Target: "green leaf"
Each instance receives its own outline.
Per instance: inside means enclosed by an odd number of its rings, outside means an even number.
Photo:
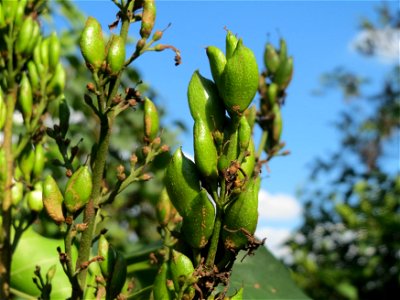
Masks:
[[[228,294],[231,295],[233,294],[242,287],[244,292],[243,299],[309,299],[296,285],[292,279],[288,269],[279,261],[264,247],[261,247],[256,251],[254,256],[247,256],[241,263],[241,260],[245,254],[244,252],[239,255],[233,269],[231,280],[231,287]]]
[[[36,265],[40,266],[42,275],[44,278],[48,270],[51,266],[56,265],[57,270],[52,281],[52,287],[51,299],[65,299],[69,297],[71,293],[71,286],[67,277],[61,267],[58,254],[56,249],[59,245],[63,250],[63,240],[50,239],[42,236],[34,231],[33,229],[28,229],[23,235],[19,242],[13,257],[11,275],[11,286],[12,288],[29,295],[37,297],[40,295],[40,291],[33,282],[34,272]]]

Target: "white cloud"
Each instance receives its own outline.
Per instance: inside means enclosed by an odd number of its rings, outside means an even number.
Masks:
[[[364,30],[359,33],[353,40],[351,43],[351,48],[360,48],[366,50],[368,46],[372,46],[373,49],[375,49],[377,57],[383,62],[391,63],[399,61],[400,55],[400,30],[388,27],[382,29]]]
[[[266,238],[265,245],[276,257],[283,258],[288,258],[289,254],[289,247],[282,247],[282,243],[287,240],[291,233],[290,229],[282,228],[275,228],[267,226],[265,227],[258,227],[255,233],[255,236],[260,239]]]
[[[261,189],[259,193],[259,218],[265,221],[272,221],[270,220],[279,221],[292,220],[300,218],[302,212],[302,208],[300,204],[293,196],[286,194],[271,194],[266,191]]]

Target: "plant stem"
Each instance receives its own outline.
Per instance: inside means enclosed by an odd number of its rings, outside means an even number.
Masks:
[[[76,263],[76,269],[80,269],[81,265],[82,265],[89,260],[90,252],[92,244],[92,240],[95,229],[95,221],[98,208],[98,203],[101,198],[101,191],[104,169],[108,152],[109,145],[113,120],[113,118],[105,115],[101,119],[101,124],[98,150],[95,159],[93,174],[93,190],[89,201],[84,210],[84,221],[87,225],[87,229],[82,234],[77,262]],[[86,284],[87,269],[82,269],[78,275],[78,279],[80,287],[79,291],[74,289],[72,297],[74,299],[82,299]]]
[[[210,269],[212,269],[213,268],[216,255],[217,252],[220,233],[221,228],[222,224],[222,207],[218,204],[217,203],[216,210],[216,216],[213,233],[211,239],[210,248],[209,248],[207,257],[206,262],[206,267]]]
[[[14,160],[13,162],[12,139],[13,117],[16,99],[16,90],[12,89],[6,96],[6,119],[4,129],[4,137],[3,146],[5,154],[6,166],[6,170],[3,193],[2,214],[3,221],[0,236],[0,285],[1,283],[0,292],[0,299],[8,299],[9,297],[11,263],[12,255],[11,229],[12,223],[11,207],[12,201],[12,194],[11,192],[14,167],[13,169]]]

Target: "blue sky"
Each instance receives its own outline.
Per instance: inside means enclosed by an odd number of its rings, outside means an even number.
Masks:
[[[289,54],[294,55],[295,69],[293,80],[288,90],[288,97],[282,111],[284,121],[283,138],[291,152],[290,156],[274,159],[270,165],[271,173],[264,172],[262,187],[265,193],[262,198],[259,231],[267,234],[272,247],[300,222],[301,207],[295,199],[296,193],[306,182],[309,171],[308,167],[316,156],[324,156],[338,148],[339,135],[331,125],[344,105],[338,92],[333,90],[322,97],[314,97],[311,92],[319,87],[319,77],[324,72],[328,72],[341,65],[370,77],[372,81],[369,88],[373,89],[379,85],[380,79],[389,69],[389,65],[373,59],[359,56],[350,46],[359,32],[358,26],[362,16],[375,20],[375,9],[381,1],[157,1],[156,29],[164,29],[169,23],[173,24],[165,33],[161,43],[172,44],[181,50],[182,56],[182,65],[174,67],[173,52],[147,53],[135,62],[135,66],[140,70],[144,81],[149,83],[160,93],[157,102],[167,108],[167,117],[164,121],[164,126],[170,126],[175,119],[181,120],[191,129],[192,125],[186,97],[187,85],[193,72],[198,68],[202,75],[211,78],[204,47],[214,45],[224,49],[225,43],[225,26],[244,40],[245,45],[253,50],[261,68],[264,47],[267,41],[277,44],[281,35],[287,40]],[[102,24],[104,30],[108,31],[107,25],[112,22],[117,11],[111,1],[75,1],[87,15],[95,16]],[[192,137],[189,133],[180,137],[184,151],[193,154]],[[132,25],[131,36],[137,39],[139,25]],[[394,6],[396,1],[389,4]]]

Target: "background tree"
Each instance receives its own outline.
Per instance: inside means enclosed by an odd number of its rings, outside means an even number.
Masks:
[[[305,203],[304,221],[298,231],[287,243],[294,259],[288,265],[293,269],[295,281],[314,299],[366,299],[389,298],[400,292],[399,272],[400,266],[398,255],[400,248],[400,179],[398,165],[390,165],[399,161],[398,149],[400,121],[400,92],[399,79],[400,71],[398,61],[393,64],[392,71],[383,79],[380,90],[372,94],[365,94],[364,89],[369,80],[343,68],[339,68],[321,77],[324,87],[340,88],[348,101],[348,106],[341,114],[336,125],[342,136],[339,149],[327,159],[317,159],[311,171],[310,180],[312,184],[303,191],[301,196]],[[400,30],[400,11],[390,11],[389,6],[383,5],[377,9],[379,19],[375,24],[365,19],[361,24],[362,36],[355,47],[361,55],[376,56],[389,47],[393,47]]]

